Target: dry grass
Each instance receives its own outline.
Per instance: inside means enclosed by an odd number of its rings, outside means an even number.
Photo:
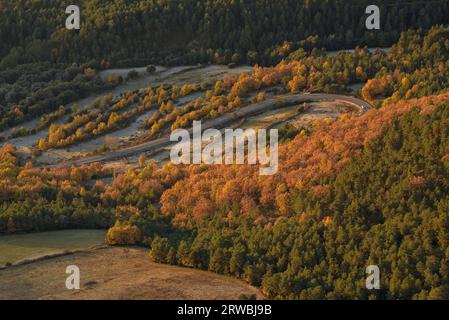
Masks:
[[[25,265],[11,267],[0,271],[0,299],[164,299],[173,300],[196,299],[237,299],[242,294],[256,294],[258,298],[263,298],[262,294],[256,289],[239,280],[204,271],[152,263],[145,249],[114,247],[112,248],[100,249],[39,261]],[[66,275],[65,270],[68,265],[76,265],[80,268],[81,280],[81,290],[69,291],[65,286]]]
[[[88,249],[92,247],[105,244],[105,230],[81,230],[65,230],[24,234],[4,235],[0,235],[0,266],[9,263],[13,263],[27,259],[33,259],[42,256],[80,249]]]

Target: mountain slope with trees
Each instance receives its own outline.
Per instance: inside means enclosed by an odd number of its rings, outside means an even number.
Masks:
[[[267,0],[250,1],[246,0],[145,0],[133,1],[85,0],[79,1],[81,12],[81,31],[69,31],[65,29],[65,3],[55,0],[5,0],[0,6],[0,36],[2,43],[0,50],[0,69],[20,63],[43,61],[86,63],[92,59],[107,60],[113,65],[124,65],[149,63],[180,64],[204,62],[224,63],[237,62],[271,64],[279,62],[286,54],[286,46],[311,48],[322,47],[333,50],[357,46],[386,47],[397,41],[401,32],[410,28],[426,30],[435,25],[448,23],[449,1],[443,0],[426,3],[419,1],[402,1],[390,0],[377,3],[381,10],[381,30],[368,31],[365,26],[366,15],[364,9],[374,1],[363,0],[339,1],[306,0],[302,1],[282,0],[275,1]]]

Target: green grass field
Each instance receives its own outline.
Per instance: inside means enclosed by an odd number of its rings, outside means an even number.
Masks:
[[[0,236],[0,265],[4,265],[7,263],[13,263],[25,259],[35,258],[40,256],[58,253],[68,250],[85,249],[105,243],[105,231],[101,230],[65,230],[59,231],[12,235],[6,235]]]

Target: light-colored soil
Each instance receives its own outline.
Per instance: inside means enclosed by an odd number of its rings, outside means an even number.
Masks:
[[[11,267],[0,271],[0,299],[113,299],[164,299],[173,300],[196,299],[237,299],[242,294],[255,294],[260,300],[264,297],[256,288],[252,287],[240,280],[219,275],[209,272],[154,263],[150,258],[146,249],[137,248],[109,247],[111,248],[93,250],[39,261],[29,264]],[[69,265],[77,265],[80,270],[81,290],[68,290],[65,285],[66,278],[70,276],[64,272]]]

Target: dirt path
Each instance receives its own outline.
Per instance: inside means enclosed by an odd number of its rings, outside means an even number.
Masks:
[[[166,299],[170,300],[199,299],[237,299],[242,294],[255,294],[260,299],[264,298],[259,290],[237,279],[219,275],[209,272],[154,263],[149,257],[146,249],[138,248],[110,247],[43,260],[24,265],[11,267],[0,271],[0,299],[134,299]],[[73,291],[65,288],[65,281],[68,276],[65,272],[67,265],[76,265],[80,268],[81,289]]]

